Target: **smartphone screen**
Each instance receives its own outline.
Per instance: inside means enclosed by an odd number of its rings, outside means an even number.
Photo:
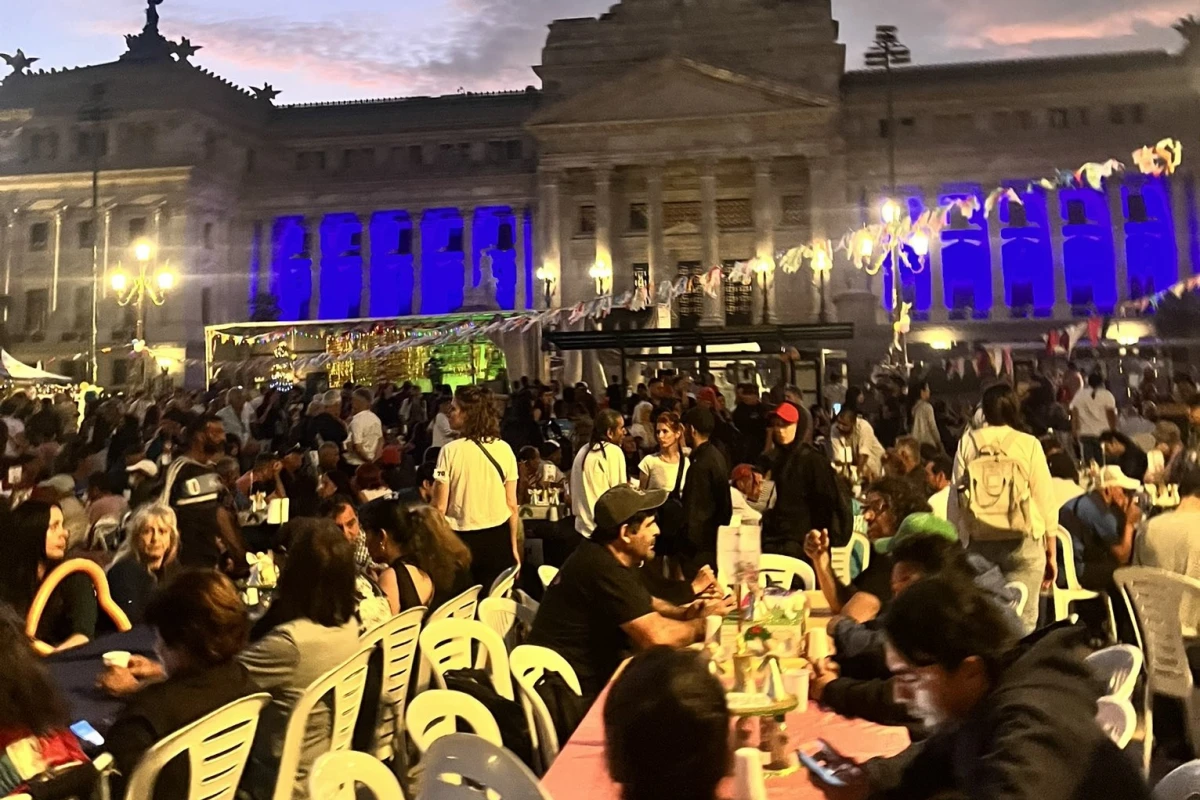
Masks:
[[[832,403],[832,411],[835,418],[839,414],[842,409],[842,403]]]
[[[74,735],[83,742],[96,747],[103,747],[105,743],[104,739],[88,721],[82,720],[71,725],[70,729]]]
[[[810,754],[798,749],[796,753],[799,760],[803,765],[826,784],[833,787],[843,787],[847,785],[834,771],[845,764],[845,759],[835,751],[827,744],[822,741],[821,746],[815,753]]]

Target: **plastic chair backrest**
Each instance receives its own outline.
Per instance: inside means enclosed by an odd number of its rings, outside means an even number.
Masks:
[[[548,565],[543,565],[538,567],[537,573],[540,581],[544,588],[548,588],[551,583],[559,572],[559,568]]]
[[[761,585],[766,586],[769,580],[771,584],[779,586],[786,590],[791,590],[794,577],[799,577],[805,591],[813,591],[818,588],[815,573],[810,565],[798,559],[783,555],[773,554],[762,554],[760,557],[758,571]]]
[[[1105,685],[1107,694],[1122,699],[1130,699],[1143,665],[1143,654],[1137,647],[1126,644],[1118,644],[1093,653],[1085,658],[1087,665]]]
[[[162,769],[177,756],[186,753],[189,769],[189,788],[187,797],[178,800],[233,800],[249,756],[261,713],[271,699],[270,694],[258,693],[239,699],[209,714],[155,743],[143,756],[129,777],[125,794],[126,800],[139,800],[153,796],[155,783]]]
[[[365,786],[375,800],[405,800],[396,776],[378,759],[368,754],[350,751],[323,754],[314,763],[309,779],[309,796],[314,800],[356,800],[356,783]]]
[[[542,767],[548,769],[557,756],[560,746],[556,729],[548,708],[535,686],[547,670],[561,675],[572,691],[582,697],[582,692],[576,673],[568,662],[556,652],[547,648],[529,645],[523,645],[513,650],[510,656],[510,666],[522,703],[533,720],[542,759]]]
[[[498,598],[503,597],[508,597],[514,587],[519,571],[519,567],[515,565],[506,569],[495,579],[488,592],[488,597]]]
[[[861,559],[860,572],[865,571],[869,565],[871,552],[871,544],[867,537],[860,533],[853,533],[848,544],[844,547],[836,548],[831,548],[831,565],[834,572],[846,585],[850,584],[856,576],[852,574],[853,554],[858,551]]]
[[[1182,765],[1167,775],[1157,784],[1152,793],[1152,800],[1200,800],[1200,758]]]
[[[482,586],[474,586],[458,596],[448,601],[438,609],[429,614],[426,625],[448,619],[475,619],[479,596],[482,590]]]
[[[534,775],[516,756],[496,744],[478,736],[457,733],[437,739],[424,758],[425,778],[418,800],[480,800],[485,797],[497,800],[552,800]]]
[[[1145,666],[1152,693],[1173,697],[1190,705],[1192,698],[1193,680],[1184,643],[1180,613],[1184,597],[1188,593],[1200,599],[1200,582],[1180,575],[1149,567],[1130,567],[1116,570],[1114,580],[1130,606],[1145,660]]]
[[[513,594],[513,598],[520,605],[527,609],[531,613],[536,616],[541,604],[521,589],[516,589]]]
[[[505,598],[489,597],[480,602],[478,612],[479,621],[485,624],[501,637],[510,652],[516,645],[516,628],[518,621],[530,630],[536,613],[513,600]]]
[[[374,742],[372,749],[378,759],[385,760],[393,756],[393,740],[402,727],[409,686],[413,676],[419,634],[427,608],[417,607],[401,613],[365,633],[360,640],[362,645],[373,649],[377,646],[382,648],[383,666],[378,718]]]
[[[329,752],[337,752],[350,749],[356,723],[362,702],[369,661],[373,647],[364,647],[345,662],[314,681],[307,687],[295,705],[287,724],[278,776],[273,797],[277,800],[290,800],[296,782],[309,715],[325,696],[332,693],[332,728]]]
[[[1108,696],[1100,698],[1097,702],[1097,711],[1096,720],[1101,729],[1119,748],[1124,749],[1132,739],[1135,731],[1137,722],[1136,713],[1129,699]]]
[[[406,713],[406,730],[420,753],[424,755],[437,740],[456,733],[459,720],[469,725],[475,734],[502,748],[503,742],[499,727],[491,713],[483,703],[466,694],[449,690],[431,689],[419,695],[410,703]]]
[[[1063,526],[1059,525],[1054,532],[1057,540],[1060,557],[1062,574],[1069,590],[1078,590],[1082,589],[1078,579],[1075,561],[1075,554],[1072,536]]]
[[[1029,594],[1028,588],[1025,584],[1017,582],[1011,582],[1006,584],[1006,588],[1015,593],[1016,599],[1011,605],[1014,612],[1018,617],[1021,617],[1028,602]]]
[[[478,644],[481,650],[481,657],[486,656],[486,666],[496,692],[507,699],[514,700],[515,696],[513,690],[506,647],[501,637],[485,624],[474,620],[449,619],[427,624],[420,634],[419,641],[422,658],[429,663],[437,684],[440,688],[446,688],[444,677],[448,671],[462,669],[483,668],[483,658],[479,664],[473,657],[473,645]]]
[[[49,598],[61,582],[67,577],[76,573],[82,573],[90,579],[95,589],[99,607],[112,620],[118,632],[128,632],[132,626],[126,614],[113,599],[106,576],[102,568],[93,561],[85,559],[71,559],[64,562],[50,572],[37,591],[28,611],[25,630],[36,651],[43,655],[53,653],[53,647],[36,639],[37,629]]]

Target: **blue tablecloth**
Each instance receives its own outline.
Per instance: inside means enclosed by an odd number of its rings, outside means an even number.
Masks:
[[[122,650],[149,657],[154,657],[155,632],[151,627],[138,627],[128,632],[105,635],[82,647],[48,657],[46,663],[56,683],[65,696],[70,712],[72,722],[86,720],[104,736],[123,704],[122,700],[112,698],[95,688],[95,681],[104,668],[102,657],[105,652]]]

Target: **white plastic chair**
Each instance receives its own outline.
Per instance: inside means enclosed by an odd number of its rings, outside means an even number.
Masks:
[[[401,613],[365,633],[360,639],[361,645],[372,648],[382,647],[383,667],[377,726],[371,750],[381,762],[403,752],[403,731],[404,711],[413,674],[419,634],[427,608],[417,607]]]
[[[306,688],[294,707],[287,723],[278,776],[272,800],[291,800],[297,781],[305,781],[307,770],[300,762],[309,717],[313,710],[328,695],[332,694],[330,752],[338,752],[350,749],[356,723],[362,702],[370,655],[373,648],[362,649],[345,662],[314,681]]]
[[[1131,616],[1134,620],[1136,635],[1144,657],[1147,680],[1143,708],[1145,716],[1143,746],[1143,767],[1145,774],[1149,774],[1153,745],[1153,702],[1155,694],[1170,697],[1181,702],[1193,752],[1200,757],[1200,701],[1197,697],[1184,643],[1180,610],[1189,596],[1195,602],[1200,601],[1200,581],[1159,569],[1147,567],[1126,567],[1114,572],[1114,581],[1124,597]]]
[[[1126,644],[1118,644],[1093,653],[1085,658],[1086,663],[1100,680],[1105,683],[1107,695],[1127,700],[1131,698],[1143,665],[1143,654],[1137,647]]]
[[[436,740],[425,757],[425,776],[419,800],[480,800],[485,797],[491,800],[552,800],[534,775],[516,756],[496,744],[478,736],[456,733]]]
[[[488,592],[488,597],[498,598],[503,597],[508,597],[514,587],[517,578],[519,573],[519,566],[515,565],[506,569],[495,579]]]
[[[521,589],[515,589],[513,594],[513,598],[520,605],[526,608],[532,614],[536,616],[541,604]]]
[[[548,587],[557,575],[560,568],[548,565],[543,565],[538,567],[537,571],[539,579],[542,584],[544,589]]]
[[[1079,583],[1072,538],[1069,532],[1060,525],[1055,531],[1058,547],[1061,554],[1061,573],[1067,585],[1065,589],[1055,584],[1051,590],[1056,622],[1066,620],[1070,612],[1070,604],[1082,600],[1103,599],[1107,609],[1110,641],[1116,641],[1117,635],[1115,619],[1111,598],[1105,593],[1086,590]]]
[[[853,554],[857,551],[861,558],[860,571],[865,571],[869,565],[872,547],[868,538],[860,533],[853,533],[848,544],[843,547],[837,547],[831,548],[831,565],[834,572],[845,585],[850,585],[856,576],[852,574]]]
[[[515,700],[506,648],[502,639],[488,626],[478,621],[449,619],[427,625],[420,633],[419,642],[423,660],[429,664],[438,688],[446,689],[445,674],[452,670],[478,668],[487,668],[496,692],[507,699]],[[478,658],[473,658],[473,645],[479,646]]]
[[[1137,722],[1135,710],[1128,699],[1108,696],[1100,698],[1097,702],[1097,709],[1096,720],[1101,729],[1120,749],[1124,749],[1132,739],[1135,731]]]
[[[1182,765],[1164,777],[1155,787],[1152,794],[1152,800],[1200,800],[1200,759]]]
[[[458,596],[448,601],[435,611],[430,614],[425,622],[425,626],[448,619],[458,619],[473,620],[476,616],[478,604],[478,597],[482,590],[482,586],[475,586]],[[419,661],[416,689],[418,693],[429,689],[431,677],[428,663],[422,657]]]
[[[1010,605],[1017,617],[1021,617],[1028,602],[1029,592],[1028,588],[1025,584],[1017,582],[1011,582],[1006,584],[1006,588],[1015,593],[1016,598]]]
[[[783,555],[775,554],[761,554],[758,569],[760,584],[764,586],[768,585],[768,579],[771,584],[780,586],[786,590],[791,590],[793,583],[793,579],[799,577],[805,591],[815,591],[818,587],[815,573],[810,565],[798,559]]]
[[[532,628],[535,613],[524,606],[511,599],[495,597],[489,597],[480,602],[478,613],[479,620],[499,635],[504,642],[506,649],[510,651],[518,645],[516,633],[518,622],[528,630]]]
[[[476,735],[502,748],[503,743],[499,727],[491,713],[483,703],[464,693],[438,689],[431,689],[419,695],[410,703],[406,713],[406,727],[413,742],[423,757],[436,740],[456,733],[459,720],[466,723]]]
[[[261,712],[271,700],[270,694],[259,693],[234,701],[157,742],[146,752],[129,777],[125,793],[126,800],[140,800],[153,796],[155,783],[162,769],[175,757],[186,753],[189,767],[189,788],[187,797],[179,800],[233,800],[248,758]]]
[[[560,655],[551,649],[529,645],[523,645],[513,650],[510,656],[510,665],[513,678],[516,683],[522,704],[533,721],[531,729],[536,735],[536,742],[543,770],[548,770],[557,757],[560,747],[558,735],[548,708],[536,689],[536,684],[547,671],[559,674],[575,694],[582,696],[582,691],[577,675],[569,663]]]
[[[319,757],[313,766],[309,781],[309,795],[312,800],[356,800],[356,783],[366,787],[375,800],[404,800],[404,796],[397,778],[383,763],[368,754],[351,751],[327,753]]]

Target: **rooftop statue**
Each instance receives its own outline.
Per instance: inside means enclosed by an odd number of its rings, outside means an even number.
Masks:
[[[36,57],[27,57],[20,48],[14,55],[0,53],[0,56],[5,62],[13,70],[12,74],[24,74],[27,69],[35,62],[40,59]]]

